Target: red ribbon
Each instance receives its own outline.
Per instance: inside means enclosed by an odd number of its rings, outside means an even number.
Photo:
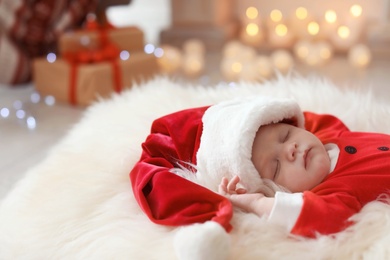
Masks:
[[[96,21],[88,21],[85,28],[89,31],[97,31],[99,34],[99,48],[94,50],[82,50],[70,52],[65,52],[63,55],[65,59],[69,62],[71,66],[70,79],[69,96],[69,100],[71,104],[77,104],[76,84],[78,68],[79,64],[86,64],[107,61],[111,62],[112,66],[112,70],[114,90],[119,93],[121,90],[122,84],[122,80],[120,71],[120,67],[118,61],[120,51],[117,46],[109,41],[107,34],[108,29],[112,29],[114,27],[109,24],[104,26],[100,26]]]

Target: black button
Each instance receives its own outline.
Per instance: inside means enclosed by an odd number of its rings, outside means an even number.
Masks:
[[[376,149],[383,151],[388,151],[389,149],[389,147],[383,146],[379,147]]]
[[[357,150],[355,147],[351,146],[346,146],[345,149],[346,152],[350,154],[354,154],[358,151]]]

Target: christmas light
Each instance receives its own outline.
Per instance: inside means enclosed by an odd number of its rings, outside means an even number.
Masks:
[[[275,33],[279,36],[285,36],[287,34],[288,30],[286,25],[282,24],[278,24],[275,28]]]
[[[248,35],[253,36],[257,35],[259,31],[259,28],[257,24],[253,23],[249,23],[246,27],[246,31]]]
[[[37,93],[32,93],[30,96],[30,98],[31,102],[35,104],[39,103],[41,98],[39,94]]]
[[[352,6],[351,5],[350,12],[354,17],[360,17],[362,15],[362,11],[363,11],[361,6],[357,4],[356,4]]]
[[[270,16],[271,20],[276,23],[278,23],[282,21],[283,17],[283,16],[280,10],[276,9],[275,9],[271,11]]]
[[[302,7],[298,7],[295,12],[296,16],[299,20],[305,20],[308,16],[308,12],[306,8]]]
[[[50,96],[46,96],[44,99],[45,104],[49,106],[51,106],[55,105],[55,99],[54,97],[49,95]]]
[[[8,108],[5,107],[1,109],[0,112],[0,116],[4,118],[7,118],[10,114],[10,112]]]
[[[335,11],[333,10],[327,10],[325,13],[325,19],[327,23],[331,23],[332,24],[336,22],[337,20],[337,15]]]
[[[130,53],[128,51],[124,50],[120,52],[120,59],[126,61],[124,60],[128,60],[130,57]]]
[[[343,39],[347,39],[350,35],[350,29],[346,26],[341,26],[337,29],[337,33],[339,37]]]
[[[150,54],[154,53],[155,49],[156,49],[154,45],[149,43],[150,44],[146,44],[144,47],[144,52],[148,54]]]
[[[314,36],[318,34],[319,32],[319,24],[316,22],[310,22],[307,27],[307,30],[310,35]]]
[[[246,17],[250,19],[256,19],[258,16],[258,12],[257,8],[253,7],[248,7],[246,10]]]
[[[53,53],[48,53],[46,59],[47,57],[47,61],[50,63],[54,63],[56,60],[56,55]]]
[[[35,118],[33,116],[29,116],[26,121],[27,127],[30,129],[35,129],[37,125]]]
[[[161,48],[156,48],[154,51],[154,53],[155,57],[160,58],[164,55],[164,50]]]

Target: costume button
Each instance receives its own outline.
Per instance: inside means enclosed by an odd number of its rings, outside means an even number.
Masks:
[[[350,154],[354,154],[358,151],[357,150],[355,147],[351,146],[346,146],[345,149],[346,152]]]
[[[383,151],[388,151],[389,149],[389,147],[383,146],[379,147],[376,149]]]

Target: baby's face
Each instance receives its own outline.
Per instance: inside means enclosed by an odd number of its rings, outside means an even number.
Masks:
[[[252,150],[252,160],[257,170],[260,174],[262,178],[271,179],[276,183],[287,188],[292,192],[300,192],[311,189],[320,183],[326,177],[330,170],[330,159],[324,147],[318,138],[311,133],[301,128],[286,124],[280,123],[261,126],[255,137]]]

